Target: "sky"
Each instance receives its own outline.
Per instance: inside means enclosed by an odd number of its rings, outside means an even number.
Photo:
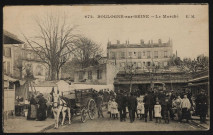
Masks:
[[[107,42],[115,43],[118,39],[121,43],[125,43],[127,39],[131,43],[139,43],[142,38],[147,44],[149,40],[153,40],[153,42],[158,42],[158,39],[162,39],[162,42],[166,42],[171,38],[173,42],[173,54],[177,49],[178,56],[182,58],[187,57],[194,58],[201,54],[208,56],[209,54],[209,43],[208,12],[208,5],[85,5],[71,6],[66,5],[62,6],[6,6],[3,10],[3,28],[8,31],[18,36],[23,42],[24,40],[22,33],[30,37],[36,35],[38,30],[34,19],[35,17],[42,17],[50,13],[54,15],[66,15],[68,24],[72,26],[79,25],[74,32],[85,36],[100,44],[106,56],[106,52]],[[97,18],[98,15],[122,15],[126,16],[143,15],[149,15],[149,18]],[[175,15],[179,18],[162,18],[163,15]],[[86,15],[91,15],[95,18],[85,18]],[[162,17],[156,19],[156,15]],[[194,14],[194,19],[190,16]],[[187,14],[190,18],[186,18]]]

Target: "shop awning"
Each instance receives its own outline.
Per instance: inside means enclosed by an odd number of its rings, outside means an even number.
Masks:
[[[16,79],[15,79],[6,75],[4,75],[4,81],[8,81],[15,82],[20,80]]]
[[[204,82],[202,83],[189,83],[188,86],[197,86],[204,85],[208,85],[208,82]]]

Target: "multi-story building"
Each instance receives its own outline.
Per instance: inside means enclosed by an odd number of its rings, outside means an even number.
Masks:
[[[151,65],[153,62],[156,66],[163,67],[168,65],[168,61],[169,61],[173,54],[172,43],[172,42],[169,38],[169,41],[165,43],[162,43],[162,40],[160,39],[159,38],[158,43],[153,43],[153,41],[152,40],[147,43],[147,44],[142,40],[141,39],[140,44],[130,44],[129,41],[126,41],[126,43],[122,44],[118,40],[116,44],[111,44],[111,42],[108,42],[107,47],[107,55],[109,63],[116,65],[116,67],[120,69],[121,70],[124,68],[126,63],[132,63],[136,65],[139,69],[146,69],[146,68],[151,66]]]
[[[21,76],[19,70],[19,65],[20,51],[20,46],[22,46],[24,42],[17,38],[17,36],[5,30],[4,29],[3,36],[3,65],[4,75],[7,75],[15,78],[19,78]]]
[[[77,70],[76,72],[75,70],[74,80],[75,84],[81,84],[90,85],[90,86],[94,85],[99,86],[97,85],[102,85],[104,89],[106,88],[110,89],[114,89],[113,82],[114,84],[114,79],[118,71],[115,66],[107,63],[102,63],[95,66],[91,66],[87,68]],[[95,86],[94,88],[96,88]]]

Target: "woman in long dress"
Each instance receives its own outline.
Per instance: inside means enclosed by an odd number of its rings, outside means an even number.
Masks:
[[[46,119],[46,113],[47,107],[45,97],[44,99],[43,94],[40,94],[39,97],[38,106],[39,104],[38,111],[37,120],[42,121]]]

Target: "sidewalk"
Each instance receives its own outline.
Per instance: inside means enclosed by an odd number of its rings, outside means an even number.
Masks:
[[[201,126],[206,128],[207,129],[211,128],[210,127],[210,117],[206,117],[206,124],[200,124],[200,117],[198,116],[192,116],[192,121],[197,124]]]
[[[26,121],[26,117],[17,117],[13,118],[9,118],[9,119],[4,121],[3,126],[3,132],[6,133],[31,133],[42,132],[47,129],[52,128],[54,125],[54,119],[48,118],[44,121],[27,120]]]

